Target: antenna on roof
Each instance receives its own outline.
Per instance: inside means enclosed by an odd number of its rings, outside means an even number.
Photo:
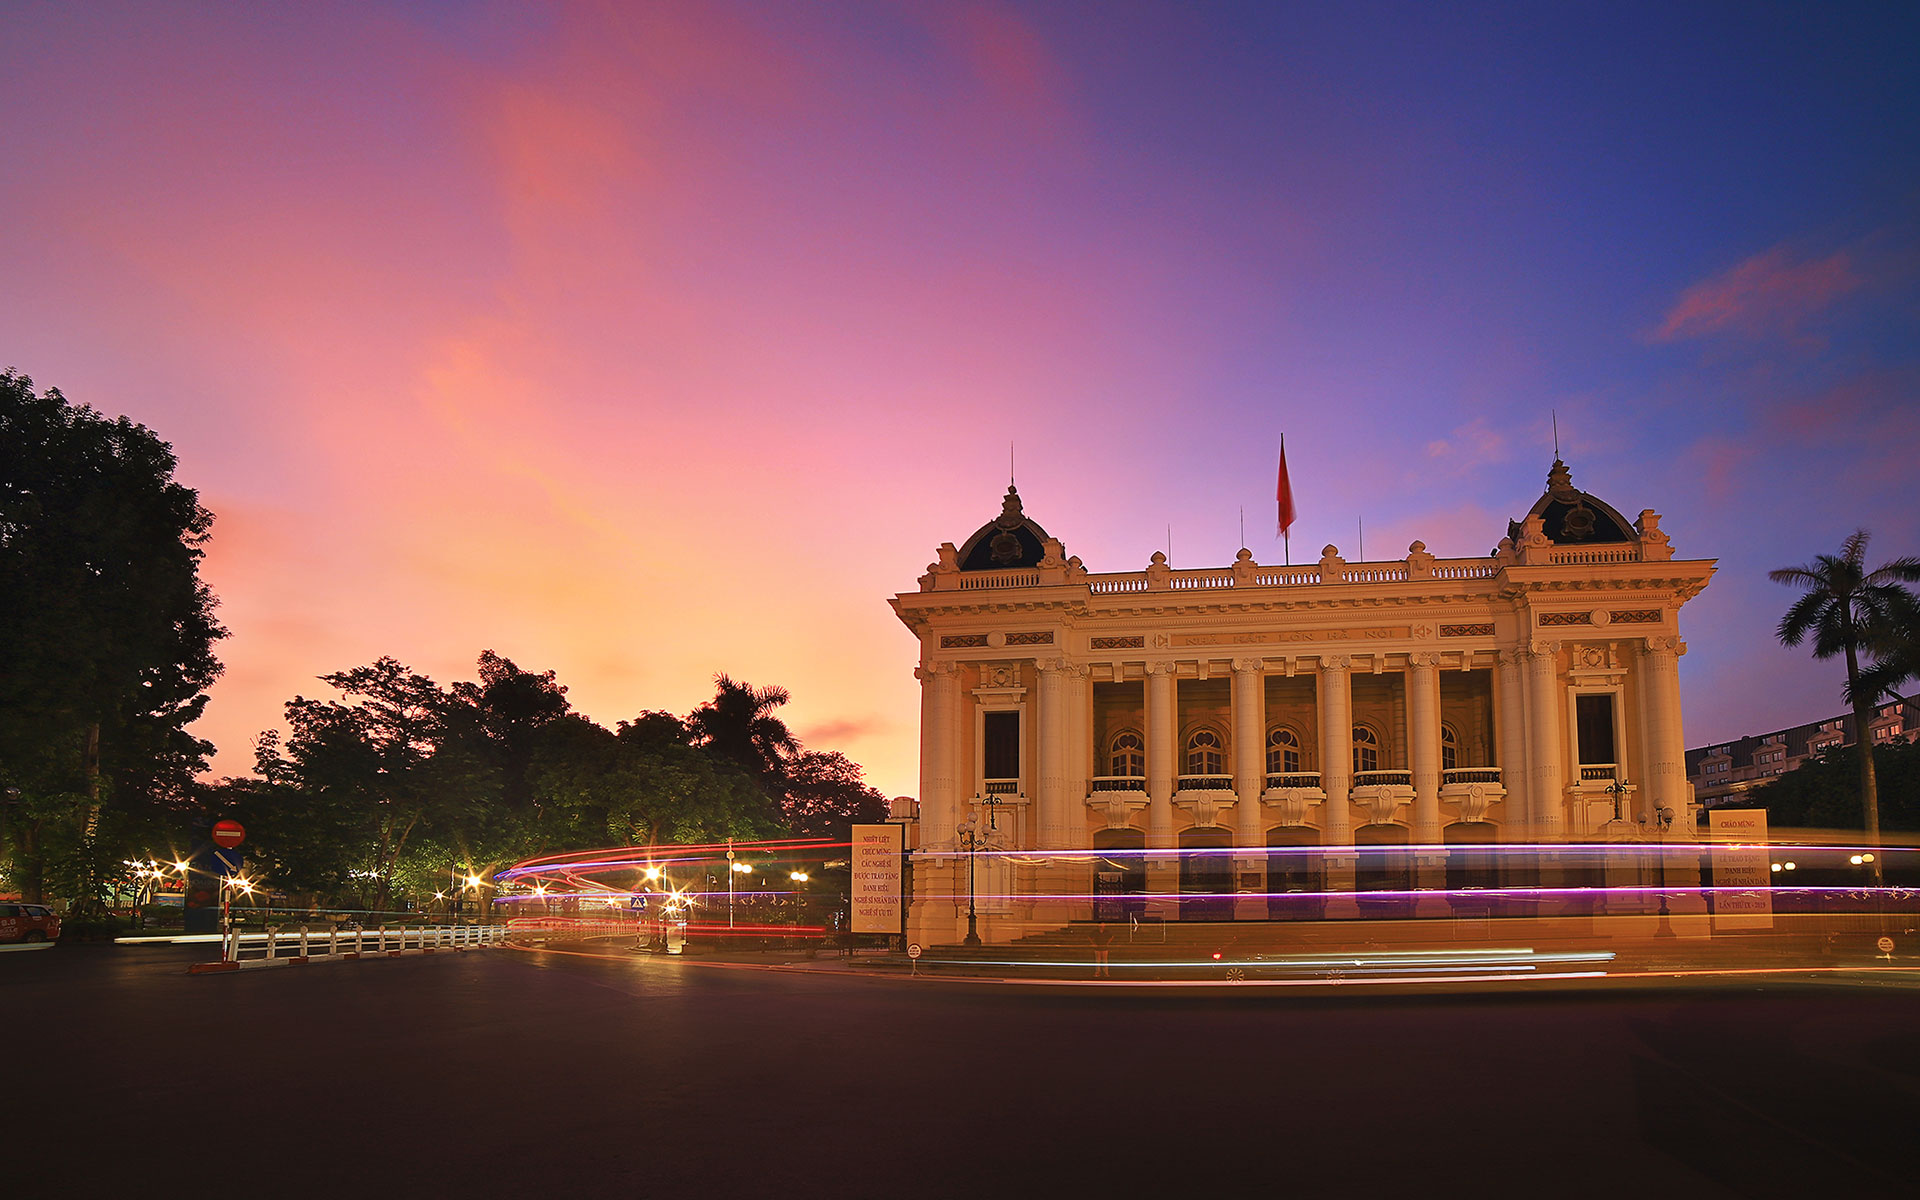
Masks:
[[[1560,450],[1558,442],[1557,427],[1557,410],[1550,410],[1550,414],[1552,421],[1555,459],[1560,460]]]
[[[1010,439],[1009,446],[1009,478],[1010,488],[1015,484],[1015,444],[1014,440]]]
[[[1244,504],[1239,509],[1240,538],[1243,549],[1246,545],[1244,521]]]

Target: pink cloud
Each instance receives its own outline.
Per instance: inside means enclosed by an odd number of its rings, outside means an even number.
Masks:
[[[1750,258],[1726,271],[1686,288],[1652,337],[1654,341],[1669,342],[1730,333],[1752,338],[1796,334],[1802,322],[1828,309],[1835,301],[1859,287],[1863,280],[1855,271],[1850,253],[1844,250],[1816,260],[1801,257],[1782,245]]]

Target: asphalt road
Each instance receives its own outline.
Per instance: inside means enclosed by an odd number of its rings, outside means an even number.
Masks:
[[[1840,987],[1434,997],[1288,994],[1283,991],[1107,992],[741,969],[684,961],[501,950],[194,977],[183,972],[206,948],[72,946],[0,957],[0,1010],[7,1018],[0,1193],[25,1197],[148,1194],[487,1196],[885,1197],[1358,1195],[1675,1197],[1910,1194],[1911,1134],[1920,1111],[1920,992]]]

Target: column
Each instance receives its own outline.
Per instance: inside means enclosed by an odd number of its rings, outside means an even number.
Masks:
[[[1322,787],[1326,795],[1323,837],[1324,845],[1351,845],[1353,838],[1349,802],[1352,765],[1352,733],[1350,675],[1350,657],[1343,655],[1322,655],[1320,661],[1316,691],[1317,695]]]
[[[1089,793],[1094,760],[1093,733],[1092,671],[1088,665],[1069,666],[1068,682],[1070,749],[1068,761],[1068,826],[1071,846],[1084,847],[1089,844],[1086,830],[1087,820],[1085,802]]]
[[[959,707],[959,681],[957,664],[937,661],[915,670],[922,683],[921,844],[926,847],[951,845],[958,820],[955,804],[957,746],[953,737],[956,711]]]
[[[1530,812],[1534,836],[1541,841],[1557,841],[1562,837],[1564,826],[1565,786],[1561,756],[1561,722],[1562,699],[1556,671],[1559,642],[1536,642],[1526,651],[1528,729],[1530,741]]]
[[[1648,769],[1641,801],[1643,813],[1651,819],[1652,810],[1663,804],[1675,813],[1668,837],[1677,840],[1691,840],[1696,834],[1688,801],[1684,759],[1684,740],[1677,663],[1682,647],[1677,637],[1648,637],[1640,652],[1641,689],[1646,715]]]
[[[1230,694],[1231,700],[1238,845],[1265,847],[1265,833],[1261,797],[1265,784],[1265,748],[1264,679],[1261,659],[1234,659]]]
[[[1174,663],[1146,663],[1147,782],[1149,799],[1147,848],[1163,849],[1174,846],[1172,799],[1174,787],[1176,753]]]
[[[1066,848],[1071,842],[1066,814],[1067,804],[1067,760],[1069,755],[1068,672],[1064,660],[1052,659],[1038,661],[1038,726],[1036,799],[1039,815],[1039,846],[1044,849]]]
[[[1405,675],[1408,717],[1409,759],[1414,790],[1413,837],[1417,843],[1438,844],[1442,839],[1439,804],[1440,772],[1439,654],[1431,652],[1419,652],[1409,655],[1409,667]]]
[[[1530,794],[1526,752],[1527,744],[1521,650],[1499,650],[1496,676],[1497,690],[1497,725],[1496,734],[1498,761],[1502,771],[1501,780],[1506,793],[1503,810],[1503,841],[1526,841],[1532,836],[1529,800]]]

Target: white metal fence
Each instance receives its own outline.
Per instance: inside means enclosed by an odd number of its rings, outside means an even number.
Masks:
[[[507,928],[499,925],[379,926],[374,929],[329,927],[316,931],[303,924],[296,929],[281,928],[261,933],[242,933],[239,929],[230,930],[222,940],[222,963],[251,966],[312,961],[320,958],[386,956],[444,950],[456,951],[505,943]]]

